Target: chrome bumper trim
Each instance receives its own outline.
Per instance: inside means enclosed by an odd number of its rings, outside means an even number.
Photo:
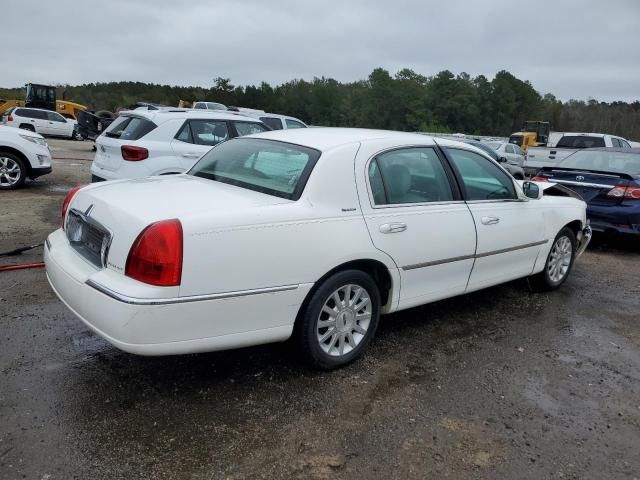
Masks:
[[[240,291],[219,293],[215,294],[199,295],[161,299],[145,299],[130,297],[123,295],[108,288],[89,279],[85,283],[89,286],[118,301],[129,304],[138,305],[162,305],[183,303],[240,297],[246,296],[273,293],[297,289],[299,285],[290,285]]]

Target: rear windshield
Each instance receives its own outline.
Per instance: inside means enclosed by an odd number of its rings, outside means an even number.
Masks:
[[[236,138],[220,144],[212,149],[199,160],[188,173],[192,175],[209,179],[292,200],[298,200],[303,190],[307,179],[320,155],[317,150],[283,142],[253,138]]]
[[[113,138],[125,140],[138,140],[151,131],[156,128],[156,124],[144,118],[129,116],[120,116],[114,120],[104,132],[104,135],[110,138]]]
[[[585,136],[581,135],[577,136],[565,136],[560,139],[556,145],[557,148],[584,148],[605,147],[605,142],[603,137],[589,136]]]
[[[260,120],[274,130],[280,130],[284,128],[280,119],[275,117],[260,117]]]
[[[559,164],[559,167],[618,173],[624,173],[632,175],[640,175],[640,153],[627,153],[608,151],[580,151],[571,155]]]

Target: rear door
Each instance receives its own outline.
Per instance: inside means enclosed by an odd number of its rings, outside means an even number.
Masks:
[[[475,261],[469,280],[468,291],[476,290],[531,274],[537,257],[544,243],[545,245],[543,212],[539,202],[525,201],[519,200],[512,177],[487,158],[475,152],[460,148],[445,147],[445,151],[460,180],[468,207],[472,214],[477,232],[477,248],[475,254]]]
[[[368,229],[375,247],[389,255],[398,266],[401,278],[399,308],[406,308],[459,294],[464,292],[472,266],[476,243],[476,233],[472,217],[461,197],[448,166],[440,156],[435,146],[411,146],[396,148],[386,140],[366,145],[357,155],[356,166],[360,203]]]
[[[186,120],[184,124],[178,131],[175,137],[171,142],[171,147],[178,158],[182,168],[186,171],[201,157],[214,146],[230,138],[231,134],[227,120],[200,119]]]
[[[48,135],[52,134],[48,124],[47,112],[45,111],[25,108],[20,108],[16,110],[16,116],[22,117],[19,122],[19,124],[28,124],[32,125],[37,133]]]

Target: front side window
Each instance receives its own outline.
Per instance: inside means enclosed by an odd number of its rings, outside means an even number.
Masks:
[[[229,138],[229,134],[226,121],[222,120],[192,120],[189,122],[192,138],[192,142],[199,145],[203,145],[212,146],[227,140]]]
[[[238,134],[238,136],[243,136],[263,132],[268,130],[264,125],[254,122],[235,122],[235,126]]]
[[[467,201],[490,200],[506,200],[517,199],[515,188],[509,175],[489,160],[473,152],[465,150],[451,148],[447,148],[447,152],[462,179]]]
[[[306,128],[306,126],[300,122],[293,120],[289,119],[285,119],[285,123],[286,123],[288,129],[302,128]]]
[[[51,121],[63,123],[67,122],[66,121],[63,116],[54,112],[47,112],[48,120]]]
[[[307,180],[320,155],[319,151],[305,147],[277,141],[254,138],[236,138],[215,147],[202,157],[191,169],[188,174],[296,201],[301,195]]]
[[[267,125],[273,130],[280,130],[284,128],[280,119],[275,117],[260,117],[260,120]]]
[[[387,204],[406,204],[432,202],[449,201],[453,200],[452,190],[442,163],[433,149],[426,147],[415,147],[390,151],[379,155],[370,162],[368,174],[372,193],[376,205]]]
[[[514,147],[510,144],[506,145],[505,146],[505,151],[510,154],[516,153],[515,152]]]

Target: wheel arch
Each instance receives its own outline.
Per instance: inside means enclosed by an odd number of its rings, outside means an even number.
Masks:
[[[0,153],[8,153],[12,154],[16,156],[22,160],[27,170],[27,176],[31,177],[30,176],[32,172],[31,169],[32,168],[31,163],[27,157],[19,150],[10,146],[0,145]]]
[[[394,287],[393,278],[389,268],[382,261],[369,258],[351,260],[340,264],[328,271],[316,281],[305,297],[297,313],[294,326],[294,331],[300,323],[300,319],[314,293],[327,278],[341,271],[348,270],[359,270],[369,274],[379,289],[381,300],[381,307],[388,307],[388,303],[393,300],[393,296],[392,291]]]

